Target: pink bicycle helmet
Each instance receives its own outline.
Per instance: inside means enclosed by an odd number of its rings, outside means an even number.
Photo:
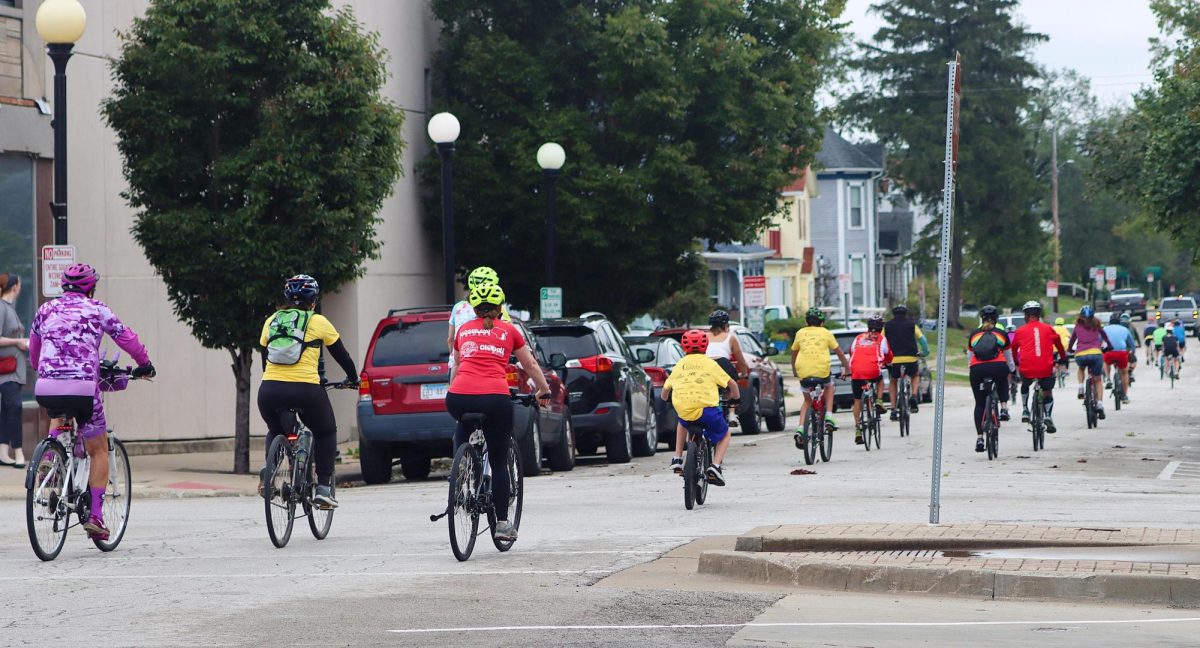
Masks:
[[[98,282],[99,275],[96,269],[85,263],[78,263],[70,266],[64,272],[62,278],[62,287],[64,291],[76,292],[86,294],[90,293],[95,287]]]

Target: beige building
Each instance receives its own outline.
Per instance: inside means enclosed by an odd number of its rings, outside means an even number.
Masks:
[[[814,287],[814,259],[812,243],[811,200],[819,195],[815,174],[809,166],[797,179],[780,193],[780,203],[786,208],[763,234],[760,243],[774,251],[774,255],[765,260],[765,274],[767,278],[767,303],[769,311],[773,306],[788,306],[795,315],[811,306]]]
[[[136,384],[107,400],[111,423],[125,440],[146,441],[229,438],[233,435],[235,390],[228,353],[203,349],[173,313],[163,284],[130,234],[134,214],[120,196],[125,186],[114,134],[103,123],[98,107],[111,90],[109,62],[120,53],[119,32],[128,30],[133,19],[145,10],[149,0],[80,0],[88,15],[88,26],[68,66],[69,109],[68,114],[69,242],[77,247],[77,258],[98,266],[103,276],[97,295],[140,334],[160,372],[153,384]],[[324,311],[339,329],[360,366],[376,323],[388,308],[441,301],[440,254],[423,231],[415,165],[430,150],[427,135],[428,67],[439,35],[426,2],[408,1],[343,0],[367,28],[377,32],[391,60],[385,94],[405,110],[403,176],[382,209],[378,235],[383,243],[381,260],[369,262],[365,277],[324,300]],[[33,25],[39,0],[0,0],[0,193],[0,223],[23,222],[24,241],[0,241],[1,264],[21,269],[29,302],[21,312],[31,314],[42,290],[34,283],[36,250],[53,240],[47,205],[50,199],[52,144],[49,109],[52,102],[52,69]],[[355,424],[353,396],[342,391],[332,395],[342,438],[348,438]],[[252,404],[252,435],[266,432]],[[35,416],[37,407],[27,402],[27,415]],[[4,207],[8,198],[16,199],[19,207]],[[26,440],[33,438],[33,425],[28,426]]]

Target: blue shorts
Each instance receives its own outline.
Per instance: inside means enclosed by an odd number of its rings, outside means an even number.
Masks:
[[[1076,355],[1075,360],[1077,365],[1081,368],[1086,368],[1091,376],[1095,377],[1103,375],[1104,371],[1104,358],[1102,354],[1090,354],[1082,356]]]
[[[717,407],[706,407],[699,418],[694,421],[688,421],[680,417],[679,422],[690,431],[702,431],[710,443],[715,445],[727,436],[729,432],[728,422],[722,409]]]

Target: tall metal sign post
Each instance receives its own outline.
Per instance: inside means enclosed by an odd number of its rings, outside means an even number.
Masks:
[[[948,302],[949,286],[952,258],[952,233],[955,182],[959,133],[959,115],[961,88],[961,56],[956,53],[955,60],[949,64],[946,130],[945,163],[941,239],[941,255],[939,267],[938,351],[936,368],[937,374],[934,419],[934,438],[932,456],[932,470],[930,512],[929,520],[931,524],[938,524],[940,511],[940,482],[942,467],[945,377],[947,348],[946,347],[948,315],[951,307]]]

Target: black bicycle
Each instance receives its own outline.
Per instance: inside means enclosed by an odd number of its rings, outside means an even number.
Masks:
[[[266,466],[262,479],[262,490],[268,534],[275,547],[282,548],[289,542],[299,506],[303,512],[301,517],[306,517],[313,536],[318,540],[324,539],[331,528],[334,510],[317,506],[313,500],[317,485],[312,450],[313,435],[310,429],[301,421],[302,409],[296,408],[280,411],[282,429],[291,431],[275,438],[269,447]],[[351,381],[340,383],[321,383],[327,389],[357,389],[357,382]],[[331,491],[336,492],[336,477],[330,483]]]
[[[1032,386],[1030,420],[1030,429],[1032,436],[1033,450],[1038,451],[1044,448],[1044,444],[1046,429],[1045,424],[1044,401],[1044,395],[1039,381],[1034,380]]]
[[[1086,420],[1088,429],[1094,428],[1098,426],[1098,414],[1099,410],[1095,388],[1095,379],[1088,373],[1085,378],[1085,384],[1084,403]]]
[[[713,449],[707,438],[703,425],[696,421],[686,421],[679,419],[688,431],[683,469],[684,493],[684,502],[686,510],[692,510],[696,504],[705,504],[709,480],[707,473],[713,458]],[[723,412],[726,407],[740,405],[740,399],[722,399],[718,406]]]
[[[897,397],[896,402],[892,404],[898,420],[900,428],[900,436],[905,437],[909,435],[911,422],[910,419],[910,408],[909,404],[910,400],[911,380],[901,370],[897,390]]]
[[[457,448],[452,461],[447,506],[442,513],[430,516],[431,523],[448,516],[449,537],[452,551],[458,561],[467,561],[473,551],[476,540],[480,533],[478,529],[480,516],[486,516],[490,535],[495,546],[501,552],[508,551],[516,541],[497,538],[496,527],[498,520],[492,494],[492,476],[486,439],[482,429],[487,417],[482,413],[466,413],[459,422],[472,428],[467,442],[463,443]],[[507,504],[508,520],[515,530],[519,530],[523,507],[523,478],[519,453],[514,442],[509,445],[507,466],[510,483],[510,498]],[[536,407],[536,395],[514,394],[510,396],[515,403]]]
[[[879,450],[881,441],[881,426],[880,415],[877,409],[877,401],[874,387],[875,383],[871,381],[864,385],[861,402],[861,413],[863,444],[866,451],[870,451],[872,441]]]
[[[999,404],[1000,402],[998,385],[991,379],[985,379],[981,386],[988,394],[985,404],[984,415],[982,426],[987,454],[989,461],[995,459],[998,455],[998,435],[1000,424]]]
[[[826,387],[833,385],[816,379],[806,378],[801,381],[801,391],[809,397],[810,404],[802,423],[802,429],[794,433],[794,442],[797,448],[803,451],[806,466],[815,463],[818,451],[822,460],[826,462],[830,461],[832,450],[833,426],[826,416]]]
[[[1119,368],[1114,365],[1109,379],[1111,386],[1111,390],[1114,401],[1114,411],[1120,411],[1124,394],[1124,387]]]
[[[48,409],[49,418],[58,420],[50,435],[35,447],[25,477],[27,531],[34,553],[43,561],[54,560],[62,550],[68,529],[86,523],[91,515],[91,499],[89,489],[90,461],[73,415]],[[103,496],[103,517],[110,530],[106,539],[92,538],[94,545],[103,552],[113,551],[119,544],[127,527],[131,503],[131,472],[127,451],[122,443],[111,429],[107,435],[108,440],[109,476]],[[126,379],[131,375],[132,367],[118,368],[115,361],[101,361],[99,381],[111,383]]]

